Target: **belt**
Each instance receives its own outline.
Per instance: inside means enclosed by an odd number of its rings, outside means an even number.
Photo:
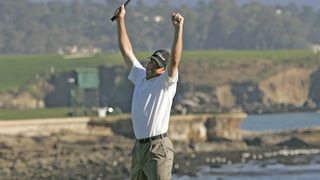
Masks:
[[[140,144],[146,143],[154,140],[161,139],[165,137],[167,137],[167,133],[163,133],[165,134],[162,134],[154,136],[147,138],[139,139],[136,141]]]

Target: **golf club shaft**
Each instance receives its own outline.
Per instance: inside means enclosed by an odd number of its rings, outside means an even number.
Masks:
[[[111,19],[111,21],[115,21],[113,20],[117,19],[118,16],[114,15]],[[124,7],[126,7],[126,5],[132,0],[128,0],[124,3]]]

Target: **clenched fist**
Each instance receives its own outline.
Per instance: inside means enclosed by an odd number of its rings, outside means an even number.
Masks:
[[[115,12],[114,14],[117,18],[118,16],[118,19],[123,18],[125,17],[126,11],[124,7],[124,5],[120,6]]]
[[[174,26],[174,27],[178,28],[179,27],[183,27],[184,19],[184,17],[178,13],[174,12],[173,11],[171,18],[172,22]]]

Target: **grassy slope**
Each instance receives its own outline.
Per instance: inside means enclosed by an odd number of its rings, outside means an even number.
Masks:
[[[0,92],[11,89],[15,89],[25,84],[30,80],[33,79],[36,74],[41,75],[48,74],[50,67],[54,67],[57,73],[58,72],[70,70],[80,67],[96,67],[103,64],[108,65],[122,64],[121,54],[117,53],[113,53],[109,54],[104,54],[90,58],[74,59],[64,60],[61,56],[53,55],[23,56],[0,56]],[[282,61],[286,62],[290,59],[294,60],[305,59],[314,56],[311,52],[307,51],[294,50],[274,51],[228,51],[221,50],[217,51],[198,51],[184,52],[183,57],[184,61],[203,60],[210,61],[218,65],[222,63],[226,65],[234,62],[247,64],[248,63],[255,63],[265,61]],[[138,58],[145,59],[149,53],[137,53]],[[307,63],[306,61],[301,63]]]
[[[0,80],[0,91],[16,88],[26,83],[30,80],[33,79],[36,74],[41,75],[48,74],[50,67],[54,67],[57,72],[73,69],[77,67],[95,67],[100,64],[109,63],[114,63],[115,59],[113,54],[106,56],[99,56],[92,58],[77,59],[69,60],[65,60],[60,57],[55,55],[39,56],[4,56],[0,57],[0,76],[2,77]],[[103,59],[109,59],[109,62],[107,62]]]
[[[226,81],[219,82],[219,79],[224,79],[233,80],[235,78],[245,80],[253,74],[260,76],[264,76],[264,74],[270,74],[274,65],[283,64],[297,64],[311,67],[320,66],[320,55],[315,55],[308,51],[293,50],[273,51],[228,51],[221,50],[217,51],[201,51],[183,52],[182,72],[193,75],[184,79],[187,81],[201,83],[201,78],[207,84],[222,83]],[[111,65],[123,64],[120,53],[113,53],[111,54],[105,54],[89,58],[65,60],[62,57],[55,55],[21,56],[0,56],[0,92],[11,89],[15,89],[25,84],[37,74],[39,75],[48,74],[50,67],[54,67],[56,72],[60,72],[70,70],[81,67],[96,67],[100,65]],[[53,108],[55,109],[33,110],[0,110],[0,119],[30,119],[37,118],[66,117],[71,108]],[[151,53],[137,53],[138,59],[145,59]],[[215,66],[208,66],[207,62],[214,65]],[[192,63],[197,60],[199,63]],[[199,74],[199,67],[201,70]]]
[[[183,74],[182,83],[189,83],[206,87],[207,86],[213,86],[225,84],[232,82],[258,82],[267,77],[280,71],[282,71],[290,67],[305,67],[309,68],[320,67],[320,55],[314,55],[311,51],[297,50],[265,51],[225,51],[221,50],[219,51],[206,51],[186,52],[184,55],[184,59],[180,69],[180,74]],[[196,63],[192,60],[200,60]]]
[[[68,117],[68,113],[72,112],[72,109],[70,108],[46,108],[48,109],[44,109],[24,110],[1,110],[0,108],[0,120],[10,120],[29,119],[34,119],[49,118],[56,117],[54,118],[63,117]]]
[[[194,51],[184,52],[184,56],[187,58],[193,59],[208,60],[239,60],[243,61],[262,60],[274,60],[279,61],[290,59],[297,59],[314,56],[314,55],[311,51],[303,50],[288,50],[266,51],[244,50],[239,51],[235,50],[218,50],[216,51]]]

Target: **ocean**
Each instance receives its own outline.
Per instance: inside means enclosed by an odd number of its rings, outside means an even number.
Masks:
[[[285,165],[272,162],[264,162],[254,161],[244,164],[234,164],[222,166],[221,168],[212,168],[204,167],[201,172],[199,172],[197,177],[181,176],[174,176],[172,180],[272,180],[276,179],[287,180],[320,180],[320,155],[315,155],[311,163],[302,165]],[[260,132],[267,131],[279,131],[313,127],[320,126],[320,113],[316,112],[305,112],[301,113],[287,113],[277,114],[255,115],[249,115],[247,119],[242,122],[241,129]]]
[[[320,126],[320,113],[318,112],[304,112],[302,113],[282,113],[276,114],[254,115],[249,115],[248,118],[243,121],[241,125],[241,128],[245,130],[256,131],[274,131],[289,130],[303,128],[309,128],[317,126]]]
[[[200,172],[198,177],[194,177],[182,176],[180,177],[174,176],[173,180],[281,180],[320,180],[320,164],[314,164],[294,166],[288,166],[277,164],[262,167],[258,165],[251,163],[247,164],[238,164],[225,166],[218,169],[214,169],[204,168],[202,172]]]

